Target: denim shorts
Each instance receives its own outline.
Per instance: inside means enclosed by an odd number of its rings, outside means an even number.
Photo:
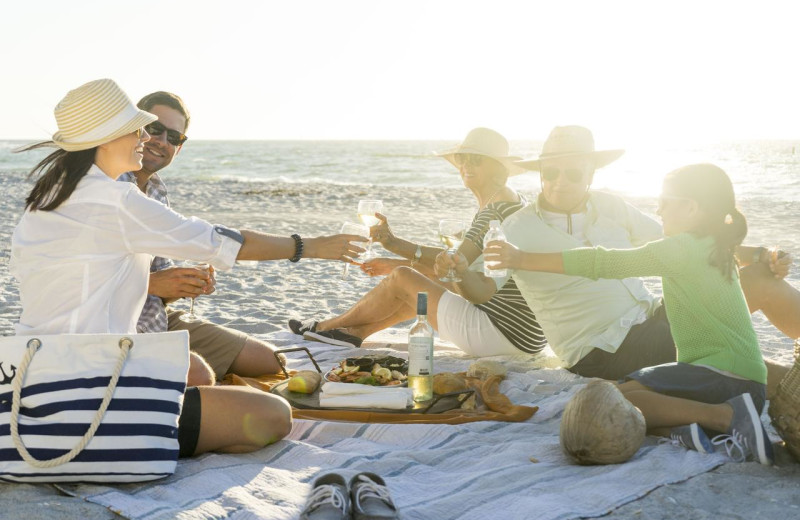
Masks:
[[[750,393],[759,415],[763,410],[766,398],[766,385],[750,380],[730,377],[705,367],[679,362],[674,362],[651,367],[644,368],[631,373],[625,377],[623,381],[634,380],[658,393],[675,397],[711,404],[719,404],[744,393]]]

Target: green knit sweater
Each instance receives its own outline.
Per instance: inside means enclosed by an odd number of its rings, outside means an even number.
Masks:
[[[766,383],[766,369],[737,274],[728,282],[719,269],[709,264],[709,258],[713,245],[713,237],[698,238],[688,232],[646,244],[636,249],[610,250],[601,247],[576,249],[563,252],[565,274],[585,276],[592,279],[605,278],[621,279],[630,277],[661,276],[666,310],[680,362],[709,366],[761,383]]]

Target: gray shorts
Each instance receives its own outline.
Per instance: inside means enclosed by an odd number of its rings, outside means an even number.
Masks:
[[[596,347],[568,370],[585,377],[596,377],[609,380],[619,380],[634,371],[641,369],[675,361],[677,357],[676,351],[664,305],[660,305],[655,311],[653,315],[644,322],[633,326],[622,343],[613,354]]]
[[[679,362],[674,362],[640,369],[626,376],[623,381],[634,380],[658,393],[675,397],[711,404],[719,404],[744,393],[750,393],[757,410],[761,414],[766,400],[766,385],[750,380],[730,377],[705,367]]]

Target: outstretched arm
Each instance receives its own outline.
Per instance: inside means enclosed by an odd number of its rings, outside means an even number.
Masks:
[[[530,253],[522,251],[512,244],[504,241],[491,241],[484,250],[484,263],[491,270],[502,269],[537,271],[564,274],[563,257],[561,253]]]
[[[238,260],[274,260],[291,258],[295,253],[295,240],[290,237],[283,237],[250,230],[240,230],[244,240],[237,257]],[[303,238],[303,258],[312,258],[350,261],[365,250],[352,242],[365,242],[365,238],[359,235],[338,234],[337,235],[308,238]]]

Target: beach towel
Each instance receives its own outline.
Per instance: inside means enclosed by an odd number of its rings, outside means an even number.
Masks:
[[[559,419],[569,398],[589,381],[562,369],[547,368],[552,360],[521,355],[492,358],[505,363],[510,372],[499,388],[515,404],[540,407],[538,412],[524,422],[479,421],[461,424],[384,424],[296,419],[291,434],[280,442],[250,454],[231,455],[209,454],[179,462],[175,475],[158,482],[113,487],[96,485],[58,485],[62,491],[105,506],[127,518],[140,520],[206,518],[247,519],[290,519],[298,517],[316,476],[335,470],[348,478],[359,471],[371,471],[383,476],[404,519],[563,519],[600,516],[663,485],[678,482],[710,470],[728,460],[724,453],[705,455],[650,438],[628,463],[604,466],[578,466],[559,448]],[[324,370],[344,357],[366,354],[365,350],[313,345],[315,356]],[[474,359],[444,348],[436,352],[436,371],[464,371]],[[283,346],[298,342],[295,337],[278,334],[269,339]],[[297,356],[289,360],[291,368],[311,368],[310,362]],[[404,350],[404,345],[380,343],[367,346],[394,347],[393,353]]]

